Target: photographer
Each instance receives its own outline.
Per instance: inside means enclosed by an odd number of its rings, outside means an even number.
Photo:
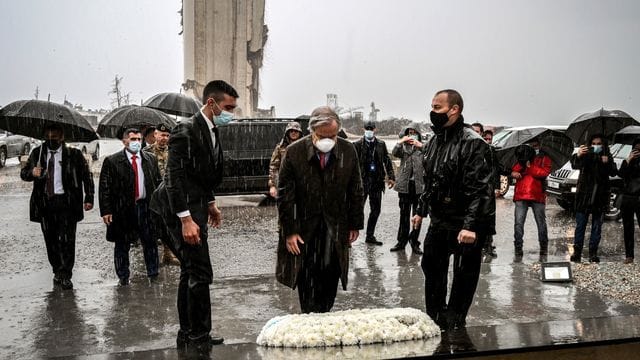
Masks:
[[[600,240],[604,213],[608,209],[610,196],[609,176],[615,176],[618,171],[611,155],[605,138],[598,134],[591,136],[590,145],[581,145],[577,153],[572,156],[571,163],[573,169],[580,170],[577,186],[575,206],[576,216],[576,226],[574,242],[574,253],[571,257],[571,261],[580,262],[583,247],[585,231],[590,213],[592,217],[591,237],[589,243],[589,261],[595,263],[600,263],[597,253]]]
[[[619,195],[621,200],[619,208],[621,209],[624,232],[625,256],[624,264],[631,264],[634,260],[634,213],[640,223],[640,138],[633,140],[632,150],[627,158],[622,163],[619,170],[619,175],[624,181],[623,193]]]

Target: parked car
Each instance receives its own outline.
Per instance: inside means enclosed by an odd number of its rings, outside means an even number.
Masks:
[[[75,142],[67,143],[68,146],[75,148],[81,151],[85,156],[90,155],[93,160],[98,160],[100,155],[100,140],[94,140],[88,143],[86,142]]]
[[[574,211],[575,197],[580,170],[573,170],[569,161],[561,168],[551,173],[546,182],[546,192],[554,198],[559,206],[568,211]],[[623,186],[623,181],[619,176],[610,177],[611,195],[611,200],[609,209],[605,215],[605,219],[610,220],[618,220],[621,215],[620,210],[615,205],[617,197]],[[631,150],[631,145],[619,144],[612,144],[610,148],[611,153],[618,168],[619,168],[623,160],[628,157]]]
[[[32,138],[14,134],[0,129],[0,168],[5,166],[6,160],[13,157],[18,157],[22,155],[28,155],[34,147],[35,140]]]

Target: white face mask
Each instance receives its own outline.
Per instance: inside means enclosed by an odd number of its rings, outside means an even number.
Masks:
[[[331,151],[335,145],[335,140],[334,140],[330,138],[325,138],[317,141],[314,145],[318,150],[324,153],[327,153]]]

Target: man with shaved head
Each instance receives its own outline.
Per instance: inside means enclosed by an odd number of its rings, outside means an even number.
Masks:
[[[336,113],[327,106],[317,108],[312,112],[309,123],[311,133],[288,147],[281,165],[278,188],[278,207],[281,226],[276,274],[278,281],[293,289],[298,288],[301,312],[329,312],[334,303],[339,279],[346,291],[349,260],[349,252],[351,245],[358,237],[364,221],[363,208],[363,191],[357,154],[353,145],[347,140],[338,137],[341,123]]]

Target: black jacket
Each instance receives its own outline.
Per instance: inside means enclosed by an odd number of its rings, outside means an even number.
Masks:
[[[223,152],[217,127],[213,128],[216,140],[215,149],[212,145],[211,133],[203,115],[199,111],[191,118],[180,122],[172,131],[169,141],[169,153],[166,168],[165,179],[152,198],[151,209],[164,217],[166,221],[177,218],[177,213],[188,210],[193,214],[207,211],[208,203],[215,199],[214,189],[222,182],[223,168]]]
[[[87,162],[80,150],[68,147],[64,143],[61,145],[62,153],[62,161],[61,165],[62,169],[62,179],[65,197],[65,201],[72,212],[72,217],[71,221],[79,222],[83,219],[84,215],[83,203],[94,203],[94,181]],[[34,222],[41,222],[46,202],[46,178],[33,178],[32,171],[34,167],[39,166],[46,168],[47,164],[46,160],[47,154],[47,150],[39,146],[32,151],[25,166],[21,170],[20,174],[23,181],[35,182],[33,188],[30,200],[30,220]],[[42,155],[39,160],[40,153]]]
[[[635,159],[628,163],[626,158],[622,163],[618,172],[619,176],[623,179],[624,183],[623,193],[626,195],[640,196],[640,159]]]
[[[613,158],[606,149],[603,154],[608,154],[609,159],[606,164],[601,161],[601,155],[590,152],[581,157],[574,154],[571,159],[572,168],[580,170],[580,173],[577,184],[575,204],[575,210],[579,212],[596,211],[607,211],[610,201],[610,190],[609,177],[617,175],[617,168]]]
[[[450,127],[436,133],[430,140],[427,146],[424,159],[425,177],[425,190],[420,199],[417,213],[423,216],[431,215],[431,226],[458,231],[462,229],[489,234],[495,233],[495,199],[492,181],[493,169],[491,150],[488,144],[471,129],[465,127],[461,116],[458,121]]]
[[[108,241],[126,241],[133,242],[137,236],[137,217],[135,213],[134,184],[134,174],[132,166],[127,157],[124,149],[105,158],[102,165],[99,183],[99,194],[100,216],[112,214],[112,223],[108,225],[106,237]],[[144,175],[145,193],[145,199],[149,200],[161,180],[160,172],[155,157],[150,153],[142,151],[139,154]]]
[[[384,191],[385,187],[384,181],[386,176],[390,180],[395,180],[393,165],[384,141],[374,138],[373,143],[368,143],[363,137],[354,143],[359,160],[360,172],[363,180],[363,184],[365,191],[369,190],[374,191]],[[376,167],[374,171],[370,171],[370,163],[367,162],[370,157]],[[373,154],[366,154],[369,150]],[[371,151],[371,145],[373,150]]]

